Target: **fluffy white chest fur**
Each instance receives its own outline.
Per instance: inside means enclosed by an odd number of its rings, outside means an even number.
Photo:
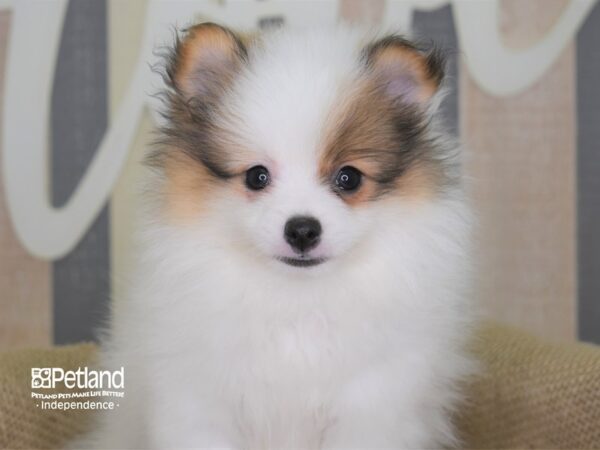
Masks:
[[[461,192],[458,152],[436,127],[435,114],[444,67],[438,55],[395,36],[369,40],[352,31],[277,33],[250,42],[217,25],[205,24],[192,28],[170,56],[166,114],[169,121],[157,154],[152,157],[153,171],[139,231],[140,251],[129,295],[115,310],[102,364],[126,369],[126,396],[119,409],[103,415],[94,431],[77,445],[105,448],[214,448],[259,449],[433,448],[456,443],[449,416],[459,396],[456,384],[471,367],[462,347],[471,321],[467,299],[469,260],[469,213]]]

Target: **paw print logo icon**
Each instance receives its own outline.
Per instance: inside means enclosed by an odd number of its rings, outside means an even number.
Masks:
[[[51,372],[51,368],[31,368],[31,388],[52,388]]]

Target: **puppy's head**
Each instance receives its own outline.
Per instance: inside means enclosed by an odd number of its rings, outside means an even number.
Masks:
[[[216,246],[253,260],[257,264],[269,264],[298,271],[351,259],[352,250],[368,243],[371,236],[378,233],[384,213],[398,207],[433,202],[456,184],[449,152],[432,125],[445,63],[436,50],[425,50],[396,35],[368,41],[350,31],[289,33],[281,32],[250,41],[225,28],[209,23],[190,27],[171,53],[167,70],[167,125],[162,131],[159,150],[152,156],[152,164],[159,166],[164,177],[161,215],[172,224],[199,230],[198,238],[213,241]]]

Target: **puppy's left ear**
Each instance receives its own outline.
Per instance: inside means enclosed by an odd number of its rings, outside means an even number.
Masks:
[[[433,97],[440,87],[444,78],[445,60],[442,53],[437,49],[425,50],[418,47],[413,43],[397,35],[391,35],[376,41],[367,46],[364,50],[363,57],[370,74],[375,80],[394,101],[403,104],[411,104],[425,108],[429,106]]]
[[[168,74],[173,86],[187,97],[204,99],[216,97],[228,87],[247,57],[247,51],[241,39],[233,32],[227,28],[213,23],[202,23],[191,27],[186,30],[182,39],[178,39],[172,55],[168,69]]]

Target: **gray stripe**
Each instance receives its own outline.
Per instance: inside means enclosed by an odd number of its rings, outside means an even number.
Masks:
[[[52,201],[57,206],[66,202],[79,182],[97,147],[107,126],[107,13],[105,0],[70,1],[65,20],[54,83],[51,108],[52,144]],[[53,264],[53,286],[54,342],[62,344],[92,339],[108,303],[109,293],[109,224],[108,211],[105,207],[84,238],[71,253]]]
[[[441,106],[441,113],[448,128],[453,134],[458,135],[459,131],[458,111],[458,42],[453,19],[452,7],[449,5],[430,12],[426,12],[416,11],[413,16],[413,33],[416,38],[427,42],[432,41],[439,45],[448,52],[448,64],[445,83],[449,90],[448,94]]]
[[[578,327],[580,340],[600,343],[600,90],[598,86],[600,79],[600,3],[597,3],[578,34],[577,39],[577,98],[578,132],[577,156],[578,220]]]

